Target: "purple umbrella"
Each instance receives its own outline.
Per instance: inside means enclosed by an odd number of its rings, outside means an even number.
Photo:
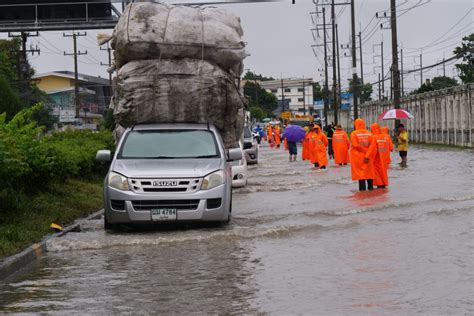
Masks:
[[[284,133],[284,137],[290,142],[298,142],[304,139],[306,134],[306,132],[302,127],[295,125],[290,125],[285,128]]]

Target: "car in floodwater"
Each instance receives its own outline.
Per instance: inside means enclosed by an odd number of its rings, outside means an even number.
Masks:
[[[247,159],[244,154],[242,143],[240,141],[239,146],[239,148],[237,149],[241,150],[242,154],[242,158],[239,160],[235,160],[231,162],[232,168],[232,187],[235,188],[243,187],[247,185],[248,174]]]
[[[243,135],[243,148],[245,157],[248,165],[258,164],[258,145],[256,140],[252,134],[251,130],[250,129],[247,125],[244,126]]]
[[[104,229],[115,229],[121,224],[142,224],[191,221],[203,221],[229,223],[232,209],[232,168],[230,162],[242,160],[242,149],[225,149],[221,136],[215,126],[207,124],[142,124],[129,127],[124,132],[112,158],[110,150],[98,150],[96,158],[101,161],[112,161],[104,185]]]

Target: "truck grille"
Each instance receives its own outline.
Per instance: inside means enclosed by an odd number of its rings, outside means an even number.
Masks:
[[[138,200],[136,201],[131,201],[134,209],[137,211],[148,211],[152,209],[156,209],[161,208],[166,209],[189,210],[195,210],[198,208],[200,200]]]
[[[130,179],[130,186],[133,191],[139,193],[161,193],[173,192],[190,193],[198,191],[201,187],[202,179],[198,178],[193,178],[189,179]]]

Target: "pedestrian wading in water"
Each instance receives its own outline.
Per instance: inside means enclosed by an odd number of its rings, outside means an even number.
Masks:
[[[401,158],[401,164],[400,162],[401,167],[407,167],[407,162],[408,142],[409,138],[408,137],[408,133],[405,129],[404,125],[399,123],[396,136],[397,137],[397,141],[399,154]]]
[[[350,162],[349,155],[350,142],[349,140],[346,131],[343,130],[340,124],[335,126],[335,130],[332,137],[332,144],[334,156],[335,163],[341,166],[346,165]]]
[[[352,180],[356,180],[359,181],[359,191],[373,190],[373,184],[375,176],[374,167],[374,156],[376,153],[376,143],[371,133],[366,128],[365,122],[359,118],[355,120],[355,129],[351,134],[351,146],[350,155]]]
[[[312,162],[316,168],[320,167],[320,170],[326,170],[328,163],[328,159],[327,150],[328,140],[326,136],[322,131],[319,125],[315,125],[311,134],[309,138],[309,147],[311,164]]]

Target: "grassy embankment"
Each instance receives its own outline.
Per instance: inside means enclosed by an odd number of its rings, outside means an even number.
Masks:
[[[61,132],[45,133],[43,127],[39,126],[33,118],[36,111],[43,107],[39,105],[19,112],[12,120],[6,122],[5,115],[0,114],[0,190],[0,258],[16,253],[32,243],[40,240],[45,235],[53,231],[49,227],[52,222],[63,225],[71,223],[75,219],[96,211],[102,207],[102,180],[108,168],[108,164],[95,161],[95,155],[98,149],[113,149],[114,145],[111,131],[94,132],[77,130]]]
[[[60,184],[53,184],[47,192],[40,192],[30,196],[22,194],[16,197],[16,204],[14,209],[3,210],[0,214],[0,259],[18,252],[30,245],[31,243],[39,241],[46,235],[53,232],[49,226],[52,222],[63,225],[68,224],[79,218],[94,212],[102,208],[102,189],[103,179],[98,177],[87,179],[72,179]]]

